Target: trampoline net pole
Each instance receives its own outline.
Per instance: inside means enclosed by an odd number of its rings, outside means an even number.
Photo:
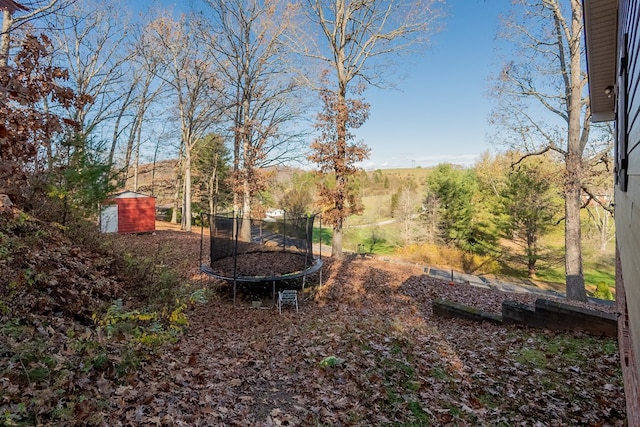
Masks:
[[[200,267],[202,265],[203,257],[203,245],[204,225],[204,214],[202,211],[200,215],[201,225],[200,241],[199,256],[199,263]]]
[[[242,218],[237,216],[234,221],[235,225],[235,234],[234,243],[233,256],[234,260],[233,271],[234,289],[233,291],[234,295],[233,300],[234,298],[234,307],[236,304],[236,297],[237,289],[236,291],[237,283],[237,267],[238,243],[239,231]]]
[[[286,230],[286,220],[287,218],[286,211],[284,211],[283,218],[283,233],[282,231],[283,237],[283,251],[286,251],[286,243],[287,237]]]
[[[209,254],[209,258],[210,266],[213,266],[214,258],[214,235],[216,227],[216,221],[215,217],[210,214],[209,215],[209,232],[210,236],[209,249],[210,253]]]

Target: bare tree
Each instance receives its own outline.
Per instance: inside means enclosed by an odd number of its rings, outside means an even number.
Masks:
[[[161,95],[167,91],[166,84],[157,76],[165,74],[168,65],[163,63],[155,52],[153,34],[146,31],[146,23],[136,27],[138,31],[134,31],[134,43],[132,47],[129,63],[131,79],[129,84],[126,98],[131,101],[122,103],[114,131],[111,153],[115,150],[118,137],[119,122],[124,114],[129,113],[131,120],[128,124],[128,135],[124,152],[124,161],[122,166],[123,174],[127,175],[134,157],[134,191],[138,186],[138,172],[145,119],[149,118],[149,111]],[[153,131],[154,136],[158,137],[157,132]]]
[[[408,186],[406,186],[401,188],[398,194],[396,206],[394,210],[394,216],[399,224],[401,232],[400,233],[402,239],[403,247],[416,241],[419,235],[419,228],[417,224],[418,211],[420,204],[420,200],[416,190]]]
[[[587,77],[583,67],[583,52],[582,41],[583,25],[582,2],[578,0],[563,1],[557,0],[517,0],[515,10],[522,13],[522,19],[512,18],[506,22],[506,37],[516,45],[521,57],[517,60],[512,59],[503,68],[498,81],[499,106],[496,121],[510,130],[515,137],[511,142],[512,145],[527,152],[526,156],[542,154],[551,151],[557,153],[564,162],[565,232],[565,263],[567,298],[586,301],[581,242],[580,211],[583,204],[582,197],[588,169],[607,161],[611,148],[610,144],[599,146],[592,144],[589,101],[586,91]]]
[[[219,109],[217,95],[220,89],[214,64],[205,52],[203,41],[198,35],[195,17],[182,16],[177,22],[164,15],[154,20],[146,29],[153,42],[156,57],[165,65],[164,72],[158,76],[173,92],[179,121],[182,162],[183,194],[182,229],[191,231],[191,207],[192,185],[191,171],[192,163],[192,152],[195,146],[219,119]]]
[[[18,2],[11,0],[6,0],[0,8],[3,17],[2,26],[2,31],[0,34],[0,67],[7,66],[9,54],[11,47],[11,33],[21,26],[29,23],[45,15],[58,12],[68,4],[70,0],[48,0],[44,1],[40,0],[26,0]],[[14,14],[19,11],[18,15]]]
[[[245,219],[241,231],[242,239],[250,239],[249,220],[251,216],[253,195],[262,189],[265,182],[261,173],[261,168],[295,159],[299,152],[302,132],[294,126],[294,120],[298,119],[305,105],[304,98],[299,94],[301,87],[295,79],[281,39],[291,26],[288,3],[281,0],[206,0],[212,14],[211,40],[212,58],[218,61],[224,82],[228,117],[233,136],[233,170],[234,208],[242,213]]]
[[[344,203],[348,198],[348,175],[342,174],[352,166],[347,163],[349,126],[360,122],[349,118],[348,100],[350,92],[362,90],[362,84],[383,85],[384,69],[389,69],[387,60],[394,54],[409,53],[412,46],[417,46],[428,40],[428,35],[436,29],[435,23],[442,13],[437,7],[439,0],[413,1],[394,0],[390,1],[374,0],[353,1],[347,0],[305,0],[302,7],[309,24],[303,27],[311,36],[311,40],[298,33],[291,41],[296,50],[308,57],[319,61],[321,68],[330,70],[335,99],[336,117],[335,127],[336,165],[349,167],[335,169],[335,195],[331,218],[333,233],[332,255],[338,258],[342,257],[342,229],[349,207]],[[328,87],[319,88],[311,81],[312,86],[323,91]]]
[[[58,60],[69,69],[69,79],[78,94],[87,94],[93,97],[94,102],[74,109],[71,119],[81,125],[75,137],[76,148],[82,150],[88,136],[100,125],[118,116],[122,104],[127,104],[130,100],[127,96],[128,90],[122,88],[126,74],[126,64],[130,57],[130,51],[125,44],[129,34],[126,16],[120,12],[117,4],[109,2],[100,2],[93,0],[75,0],[73,4],[65,10],[64,14],[51,15],[51,27],[61,29],[55,32],[53,40],[56,46]],[[119,15],[119,19],[112,18]]]
[[[140,75],[135,75],[130,84],[127,90],[124,91],[123,100],[115,116],[115,120],[113,124],[113,129],[111,142],[107,162],[111,170],[113,168],[114,160],[119,138],[122,133],[121,123],[129,109],[134,102],[136,89],[139,84]],[[124,172],[128,167],[129,163],[127,155],[127,160],[123,166]],[[130,153],[128,149],[126,153]]]
[[[588,213],[591,226],[597,231],[598,245],[600,251],[602,252],[606,251],[608,243],[615,239],[615,229],[613,215],[608,211],[599,203],[591,203],[587,208]]]

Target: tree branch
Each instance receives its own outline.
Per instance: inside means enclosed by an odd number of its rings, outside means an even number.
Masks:
[[[552,145],[548,145],[540,150],[539,151],[527,153],[522,156],[516,161],[511,164],[511,168],[515,167],[516,166],[522,162],[527,158],[530,157],[539,156],[544,154],[550,151],[555,151],[560,153],[564,153],[562,149],[561,151],[559,148]]]
[[[614,213],[614,208],[610,203],[606,203],[601,200],[588,189],[584,186],[582,186],[582,191],[588,195],[588,199],[585,202],[581,207],[581,209],[587,207],[591,201],[595,201],[599,205],[606,211],[613,215]]]

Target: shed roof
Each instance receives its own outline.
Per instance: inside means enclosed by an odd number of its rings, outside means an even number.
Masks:
[[[0,10],[8,10],[10,14],[18,10],[28,11],[29,9],[25,6],[12,0],[0,0]]]
[[[108,197],[108,199],[125,198],[143,198],[150,197],[155,198],[155,196],[140,193],[132,191],[127,190],[119,193],[113,194]]]
[[[605,121],[614,120],[615,98],[613,91],[616,83],[617,56],[618,0],[583,0],[584,23],[587,54],[587,66],[589,77],[589,88],[592,117],[592,121]]]

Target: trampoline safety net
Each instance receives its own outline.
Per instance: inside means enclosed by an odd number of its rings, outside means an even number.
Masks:
[[[203,214],[203,224],[209,224],[209,266],[202,265],[202,271],[223,279],[258,281],[303,276],[317,270],[322,262],[313,256],[313,232],[315,215],[291,218],[285,216],[275,219],[246,219],[232,214],[220,215]],[[201,262],[204,257],[202,253]]]

